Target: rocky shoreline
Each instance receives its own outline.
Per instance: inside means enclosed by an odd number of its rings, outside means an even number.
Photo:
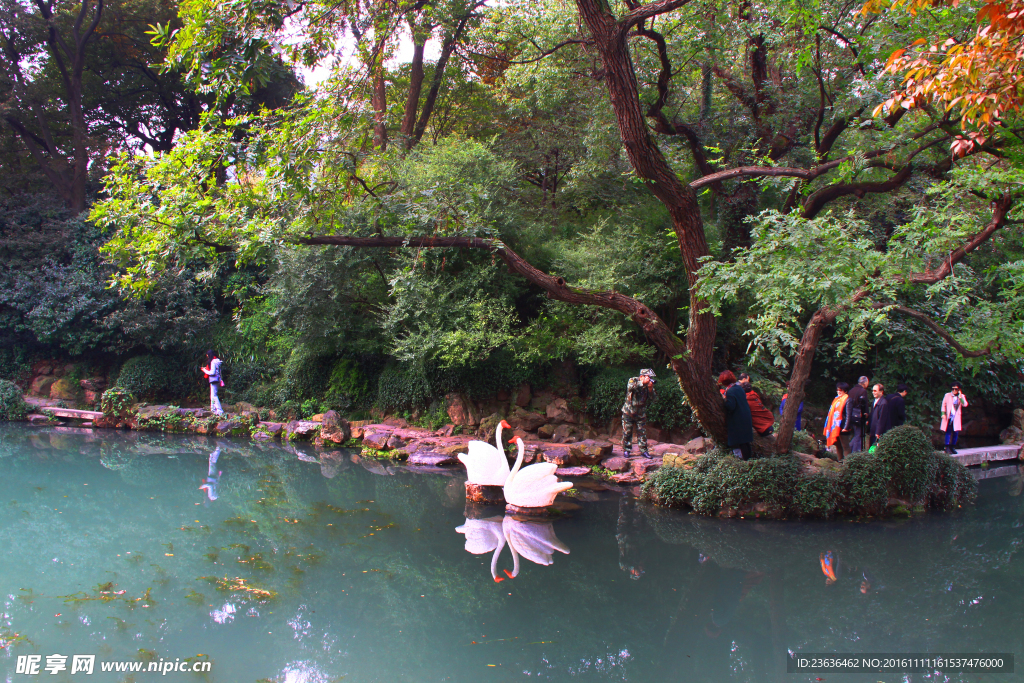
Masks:
[[[381,421],[349,421],[332,410],[305,420],[276,421],[259,419],[259,411],[247,410],[216,417],[206,409],[159,405],[126,406],[119,410],[107,404],[106,409],[85,420],[70,420],[67,424],[86,429],[114,429],[153,432],[188,433],[205,436],[227,436],[248,438],[256,442],[279,440],[285,444],[309,443],[315,452],[329,454],[331,450],[343,446],[361,448],[363,459],[386,460],[423,471],[444,472],[464,468],[457,456],[468,451],[468,442],[476,439],[494,441],[493,426],[487,418],[470,434],[462,434],[460,426],[450,424],[436,430],[409,425],[403,418],[387,418]],[[698,436],[682,444],[649,440],[650,459],[637,456],[626,458],[617,439],[588,438],[580,440],[564,434],[565,441],[541,439],[518,427],[513,431],[523,439],[526,449],[524,463],[549,462],[557,465],[556,476],[568,479],[592,477],[625,486],[638,486],[664,465],[683,465],[694,460],[714,446],[711,441]],[[27,418],[30,424],[51,426],[62,422],[46,412],[58,402],[25,396],[33,411]]]

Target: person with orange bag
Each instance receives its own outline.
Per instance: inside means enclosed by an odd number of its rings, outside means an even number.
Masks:
[[[831,405],[825,422],[824,433],[828,447],[834,446],[840,462],[846,453],[850,452],[849,442],[850,436],[847,423],[848,414],[845,409],[848,398],[849,385],[845,382],[837,382],[837,395]]]

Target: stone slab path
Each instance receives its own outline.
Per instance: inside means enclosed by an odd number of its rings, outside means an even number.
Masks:
[[[1021,449],[1021,445],[1009,444],[973,448],[957,449],[957,454],[951,456],[965,466],[978,465],[984,462],[1003,460],[1013,460],[1019,457]]]

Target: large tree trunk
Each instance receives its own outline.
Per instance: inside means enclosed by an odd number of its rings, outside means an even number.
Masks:
[[[804,332],[793,364],[786,403],[776,435],[776,452],[781,453],[788,452],[791,445],[797,414],[805,393],[804,388],[809,377],[814,355],[824,329],[835,321],[837,313],[827,309],[819,309],[812,316]]]
[[[636,76],[627,41],[628,21],[621,21],[611,14],[609,6],[600,0],[576,0],[579,13],[592,35],[605,69],[605,79],[626,153],[637,174],[669,211],[690,286],[689,324],[683,352],[666,350],[684,392],[700,423],[716,440],[725,442],[726,432],[723,404],[711,373],[711,363],[716,331],[716,321],[694,289],[701,265],[699,259],[709,254],[701,216],[695,192],[681,182],[651,137],[640,102]],[[670,3],[657,3],[671,9]]]

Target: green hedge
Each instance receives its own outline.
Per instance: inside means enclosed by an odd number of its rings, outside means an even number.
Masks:
[[[0,420],[16,421],[25,419],[28,412],[28,406],[23,399],[22,390],[13,382],[6,380],[0,380]]]
[[[842,464],[832,464],[809,473],[795,457],[787,455],[744,461],[737,460],[726,449],[717,449],[697,459],[692,468],[666,467],[655,472],[644,485],[644,495],[659,505],[683,508],[688,507],[701,514],[715,516],[724,508],[746,509],[763,502],[779,514],[826,518],[836,514],[861,515],[883,515],[887,510],[890,497],[898,496],[912,505],[922,505],[938,509],[948,509],[974,502],[977,485],[967,468],[945,454],[932,452],[916,428],[908,427],[895,433],[883,447],[881,440],[876,454],[856,453],[846,457]]]
[[[628,378],[638,376],[640,368],[633,369],[623,368],[607,368],[599,372],[589,381],[586,393],[586,411],[604,423],[610,423],[620,419]],[[657,391],[657,398],[647,409],[648,422],[666,429],[687,429],[696,423],[691,409],[685,403],[685,397],[679,386],[676,376],[669,370],[664,370],[656,385]]]

